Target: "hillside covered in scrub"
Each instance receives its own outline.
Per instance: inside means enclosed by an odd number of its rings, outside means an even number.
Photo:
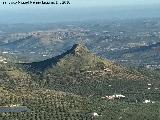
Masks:
[[[158,72],[150,71],[143,69],[135,69],[123,66],[116,63],[103,58],[99,57],[92,53],[82,44],[75,44],[73,47],[60,55],[54,57],[43,61],[30,63],[18,63],[18,64],[10,62],[4,63],[0,63],[0,83],[1,81],[0,90],[0,112],[3,107],[14,106],[18,107],[20,106],[27,107],[31,112],[10,113],[6,113],[0,114],[0,119],[5,120],[13,119],[24,120],[86,120],[90,120],[94,119],[101,120],[116,120],[120,119],[127,120],[132,120],[136,119],[143,120],[147,119],[152,120],[158,120],[158,116],[160,93],[159,89],[160,87],[160,77]],[[121,98],[115,99],[109,99],[109,96],[113,96],[115,95],[124,96],[122,100]],[[93,112],[99,115],[94,116]],[[149,102],[146,104],[145,102]]]

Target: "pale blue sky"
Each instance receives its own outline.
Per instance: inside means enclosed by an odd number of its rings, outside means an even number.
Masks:
[[[142,5],[160,4],[160,0],[69,0],[71,3],[71,5],[63,5],[63,7],[89,7],[100,6],[98,7],[103,6],[127,6]],[[0,3],[1,8],[7,8],[5,9],[12,8],[24,8],[24,6],[22,7],[23,6],[7,5],[2,5],[2,1],[8,1],[6,2],[13,1],[19,1],[17,0],[1,0]],[[40,7],[60,7],[57,5],[58,6],[53,5],[55,6],[47,6],[49,5],[43,6],[27,5],[27,8],[33,7],[31,8]],[[42,0],[45,1],[55,1],[53,0]],[[31,0],[34,1],[43,1],[41,0]],[[18,0],[21,1],[29,1],[27,0]],[[64,1],[62,0],[56,0],[59,1]],[[62,7],[62,5],[59,6]]]
[[[141,4],[139,5],[154,4],[160,4],[160,0],[72,0],[70,1],[74,4],[72,5],[79,6],[114,6],[129,5],[137,5]]]

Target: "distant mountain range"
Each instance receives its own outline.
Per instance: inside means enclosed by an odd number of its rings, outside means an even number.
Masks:
[[[68,39],[66,40],[53,38],[51,37],[55,35],[51,32],[44,33],[39,32],[41,33],[29,33],[34,35],[27,35],[26,33],[26,37],[18,39],[18,40],[9,41],[8,43],[4,43],[0,45],[0,49],[2,52],[7,52],[10,54],[8,55],[4,55],[13,58],[18,58],[17,60],[24,62],[42,61],[43,60],[48,59],[54,56],[56,56],[62,53],[63,53],[75,43],[78,38],[74,38],[69,40]],[[90,50],[95,52],[96,54],[108,59],[113,60],[121,64],[122,63],[127,64],[131,66],[145,66],[149,64],[154,65],[159,65],[160,63],[159,61],[160,57],[159,51],[160,47],[160,42],[153,42],[143,45],[131,47],[128,46],[126,50],[124,46],[125,45],[122,45],[123,49],[120,49],[118,45],[124,44],[119,41],[105,42],[106,37],[102,38],[104,37],[100,38],[95,38],[98,40],[95,40],[85,41],[86,45],[90,48]],[[125,44],[129,43],[129,41],[124,41]],[[10,37],[6,39],[13,39],[11,38]],[[119,50],[116,50],[116,46],[117,48]],[[106,38],[109,39],[113,39],[111,38]],[[133,42],[134,44],[134,41],[130,42],[132,43]],[[31,57],[26,57],[29,56]]]
[[[117,61],[118,62],[127,64],[131,66],[137,65],[138,66],[154,65],[158,65],[160,64],[159,60],[160,62],[160,42],[156,42],[158,43],[155,43],[147,45],[136,47],[131,48],[123,50],[110,52],[108,55],[107,53],[107,55],[109,59],[113,59]]]

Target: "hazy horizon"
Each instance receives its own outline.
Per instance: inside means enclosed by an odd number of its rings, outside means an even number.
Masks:
[[[130,0],[132,1],[126,0],[119,0],[119,3],[115,0],[102,0],[98,2],[98,0],[94,0],[91,2],[83,0],[82,1],[76,0],[70,0],[71,4],[72,5],[58,5],[50,6],[52,5],[46,6],[38,5],[30,5],[26,6],[18,5],[1,5],[0,12],[0,18],[1,16],[0,22],[1,24],[6,23],[46,23],[63,22],[80,21],[95,20],[116,19],[141,18],[145,18],[160,17],[159,13],[160,7],[159,8],[160,2],[159,0],[150,1],[150,0],[146,2],[145,0]],[[9,0],[6,2],[10,1],[12,0]]]

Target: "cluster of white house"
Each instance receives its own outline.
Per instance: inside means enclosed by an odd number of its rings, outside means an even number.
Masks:
[[[102,97],[100,98],[110,100],[120,99],[124,99],[126,97],[123,95],[119,94],[115,94],[113,95]],[[155,103],[155,101],[148,100],[144,100],[143,103]]]
[[[143,104],[144,103],[155,103],[155,101],[148,100],[144,100]]]
[[[119,94],[116,94],[112,95],[103,97],[101,98],[111,100],[118,99],[124,99],[126,97],[123,95]]]

